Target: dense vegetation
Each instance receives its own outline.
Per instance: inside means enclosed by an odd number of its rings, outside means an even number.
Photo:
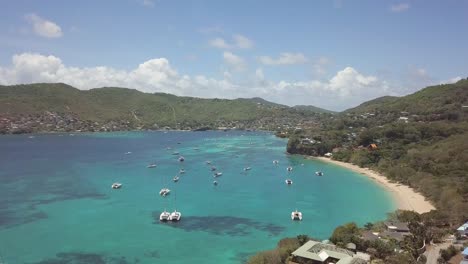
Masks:
[[[242,122],[242,125],[247,126],[251,123],[256,123],[252,126],[264,129],[273,129],[273,126],[290,122],[298,122],[303,119],[315,115],[310,110],[297,109],[266,101],[260,98],[227,100],[228,99],[205,99],[189,97],[180,97],[173,95],[160,93],[150,94],[131,89],[111,87],[87,90],[80,90],[65,84],[58,83],[54,84],[43,83],[24,85],[0,86],[0,116],[24,116],[47,112],[52,112],[60,114],[69,114],[80,120],[103,123],[112,121],[129,123],[130,127],[157,128],[168,126],[172,128],[196,128],[205,127],[214,128],[218,126],[237,126],[236,122]]]
[[[457,225],[468,219],[468,108],[463,106],[468,106],[468,80],[462,80],[454,84],[433,86],[404,97],[384,97],[368,102],[339,114],[332,116],[319,127],[309,130],[292,132],[288,145],[288,151],[292,153],[319,155],[333,151],[333,159],[353,163],[363,167],[369,167],[382,173],[390,179],[410,186],[421,192],[434,203],[449,225]],[[315,144],[301,144],[305,137],[315,140]],[[370,148],[370,144],[375,144],[375,148]]]

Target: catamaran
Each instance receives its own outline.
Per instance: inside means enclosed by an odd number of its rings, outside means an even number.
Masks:
[[[122,187],[122,184],[117,182],[115,183],[114,183],[111,185],[112,189],[118,189]]]
[[[290,185],[294,182],[290,179],[286,179],[285,182],[286,184]]]
[[[176,175],[173,179],[174,182],[178,182],[180,178]]]
[[[290,172],[294,169],[290,166],[288,168],[287,166],[287,171]]]
[[[170,220],[170,213],[166,211],[166,208],[160,215],[160,221],[166,221]]]
[[[291,213],[291,219],[294,220],[300,220],[301,222],[302,218],[302,212],[299,212],[297,209]]]
[[[159,194],[164,197],[170,194],[170,189],[166,188],[164,188],[160,190]]]
[[[323,176],[323,172],[319,171],[317,171],[314,173],[318,176]]]

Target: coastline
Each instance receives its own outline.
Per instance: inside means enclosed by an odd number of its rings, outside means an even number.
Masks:
[[[351,170],[355,172],[365,176],[371,179],[388,190],[392,195],[396,204],[397,209],[404,210],[411,210],[421,214],[436,209],[424,196],[408,186],[397,183],[390,182],[386,177],[379,173],[368,168],[362,168],[356,165],[339,161],[333,160],[329,158],[323,157],[310,157],[310,158],[337,165]]]

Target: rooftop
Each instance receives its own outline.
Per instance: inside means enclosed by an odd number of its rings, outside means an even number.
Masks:
[[[366,261],[362,259],[354,257],[355,256],[353,252],[348,250],[336,247],[336,246],[315,241],[310,240],[291,254],[294,256],[319,261],[324,263],[329,258],[337,259],[339,261],[335,264],[357,264],[366,263]]]

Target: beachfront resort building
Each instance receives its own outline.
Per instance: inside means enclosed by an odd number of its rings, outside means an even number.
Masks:
[[[312,264],[362,264],[369,263],[370,257],[369,255],[360,252],[356,253],[352,251],[345,249],[340,248],[334,245],[311,240],[310,240],[291,254],[292,255],[292,259],[291,263],[296,263],[301,264],[303,263]]]

